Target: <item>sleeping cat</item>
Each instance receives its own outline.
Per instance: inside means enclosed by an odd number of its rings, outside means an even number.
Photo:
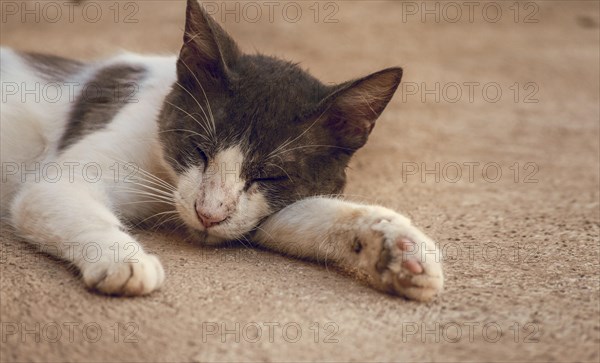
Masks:
[[[195,0],[188,0],[183,46],[178,57],[144,56],[126,53],[97,62],[81,62],[53,56],[1,49],[2,106],[1,111],[2,211],[19,234],[40,248],[77,266],[87,287],[109,295],[145,295],[159,288],[166,277],[159,258],[146,252],[125,226],[156,218],[180,222],[194,238],[211,245],[245,240],[288,255],[324,261],[366,281],[379,290],[422,301],[432,299],[443,287],[440,254],[434,242],[397,212],[378,206],[353,203],[337,198],[345,183],[345,169],[353,153],[364,145],[376,121],[396,91],[402,76],[401,68],[391,68],[335,86],[326,86],[292,63],[263,55],[245,54]],[[42,84],[46,96],[36,100],[30,93]],[[48,96],[49,90],[60,91],[61,98]]]

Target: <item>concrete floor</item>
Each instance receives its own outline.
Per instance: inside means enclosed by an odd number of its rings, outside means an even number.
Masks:
[[[256,9],[241,6],[239,22],[229,15],[224,25],[247,51],[258,50],[297,61],[326,82],[339,82],[396,64],[405,68],[403,86],[379,121],[367,146],[357,154],[349,174],[348,199],[380,203],[404,212],[438,241],[445,254],[446,290],[438,299],[425,305],[383,295],[328,268],[266,252],[241,248],[215,249],[196,247],[171,234],[138,232],[147,248],[160,256],[168,274],[164,289],[145,298],[128,299],[110,298],[89,293],[65,264],[36,253],[2,226],[0,317],[2,324],[1,361],[109,362],[176,361],[595,361],[600,358],[599,265],[599,63],[599,3],[595,1],[539,1],[514,7],[513,2],[478,3],[469,20],[469,9],[459,1],[463,18],[453,23],[457,11],[441,1],[438,21],[430,14],[422,21],[422,5],[434,10],[436,2],[341,2],[332,3],[299,2],[303,15],[294,23],[295,9],[278,2],[270,23],[267,4],[260,3],[262,18],[254,24]],[[178,51],[183,23],[183,1],[118,2],[118,15],[112,2],[94,2],[104,10],[98,22],[87,21],[79,5],[70,20],[67,7],[57,23],[52,9],[40,7],[40,19],[27,18],[26,23],[2,0],[1,45],[87,59],[110,54],[120,49],[161,53]],[[93,20],[95,8],[87,8],[87,20]],[[503,15],[493,23],[498,6]]]

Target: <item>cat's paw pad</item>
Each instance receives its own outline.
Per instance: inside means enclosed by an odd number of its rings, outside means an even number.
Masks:
[[[431,247],[434,244],[429,244],[425,242],[418,243],[406,237],[401,237],[390,242],[385,241],[383,248],[388,250],[392,258],[388,260],[387,266],[381,272],[383,282],[394,292],[414,300],[427,301],[435,297],[443,289],[443,274],[439,260],[440,256],[438,251]]]
[[[163,283],[165,276],[164,270],[159,260],[156,256],[144,253],[139,255],[127,262],[99,262],[90,266],[83,271],[83,278],[86,285],[90,288],[102,293],[112,295],[135,296],[146,295],[159,288]]]
[[[441,255],[434,242],[415,227],[411,225],[407,218],[392,216],[388,218],[379,218],[371,226],[369,236],[371,247],[371,254],[366,254],[365,258],[370,259],[374,269],[370,269],[370,274],[376,286],[388,292],[401,295],[413,300],[426,301],[433,299],[443,288],[443,276],[441,264]]]

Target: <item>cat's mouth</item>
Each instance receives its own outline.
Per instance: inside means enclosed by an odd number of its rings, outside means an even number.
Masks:
[[[176,209],[178,210],[181,217],[187,225],[199,234],[205,242],[235,239],[246,233],[251,229],[239,224],[236,219],[235,213],[229,215],[217,221],[208,222],[208,221],[203,222],[197,211],[197,202],[186,202],[179,193],[175,193],[176,205]]]
[[[198,222],[203,226],[205,231],[209,232],[210,231],[214,231],[216,227],[222,227],[226,225],[231,219],[231,215],[226,216],[222,217],[214,217],[210,215],[206,216],[198,212],[197,201],[195,201],[193,205],[193,209],[192,210],[196,212],[196,217]]]

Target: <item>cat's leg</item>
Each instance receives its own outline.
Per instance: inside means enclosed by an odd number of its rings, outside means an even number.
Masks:
[[[405,217],[389,209],[378,206],[363,205],[330,198],[310,198],[294,203],[270,217],[262,224],[254,237],[257,242],[269,248],[292,255],[334,264],[356,276],[367,280],[370,284],[378,289],[417,300],[424,301],[432,299],[443,288],[443,277],[440,252],[433,241],[418,229]]]
[[[164,279],[164,269],[156,256],[145,253],[142,247],[132,236],[125,232],[125,228],[109,207],[110,203],[101,183],[91,183],[60,181],[56,183],[35,183],[25,184],[11,205],[11,221],[17,232],[43,251],[68,261],[78,267],[87,286],[103,293],[130,296],[147,294],[159,287]]]

